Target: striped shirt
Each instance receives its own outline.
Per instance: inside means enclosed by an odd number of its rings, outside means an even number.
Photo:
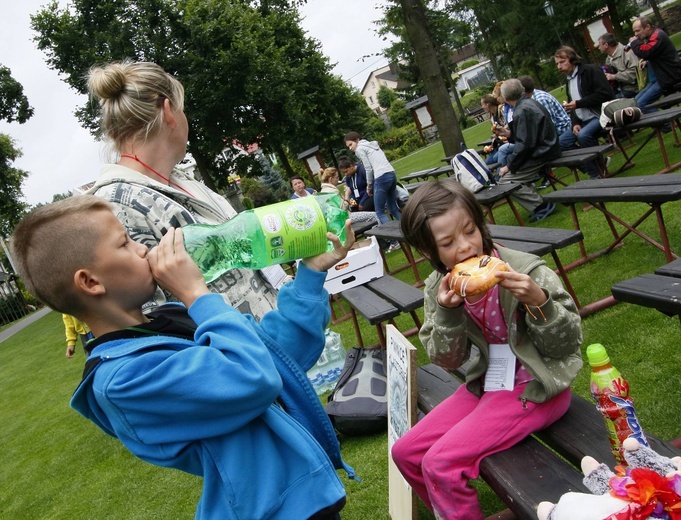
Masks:
[[[539,89],[533,90],[532,98],[545,107],[548,111],[557,131],[557,134],[560,135],[566,131],[571,129],[572,126],[570,118],[566,111],[557,99],[547,92]]]

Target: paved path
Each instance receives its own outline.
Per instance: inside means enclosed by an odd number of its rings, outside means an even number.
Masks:
[[[39,319],[48,314],[52,311],[49,307],[44,307],[39,310],[34,312],[13,325],[7,328],[0,332],[0,343],[7,339],[21,330],[30,325]]]

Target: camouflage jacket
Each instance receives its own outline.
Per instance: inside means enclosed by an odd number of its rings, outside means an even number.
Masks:
[[[212,191],[185,172],[174,170],[170,178],[175,187],[160,183],[124,166],[110,164],[105,166],[95,184],[87,193],[101,197],[114,204],[116,216],[127,230],[131,238],[150,247],[156,246],[169,227],[179,227],[194,223],[217,224],[233,217],[236,213],[227,200]],[[268,311],[276,307],[276,291],[259,271],[236,269],[228,272],[209,284],[210,291],[222,294],[228,303],[243,313],[251,314],[258,320]],[[158,289],[153,299],[143,306],[143,310],[147,312],[170,300],[175,300],[171,295]]]

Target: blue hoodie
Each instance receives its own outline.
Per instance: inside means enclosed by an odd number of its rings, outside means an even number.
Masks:
[[[346,493],[333,467],[344,468],[353,479],[353,469],[343,463],[334,430],[305,373],[316,361],[324,346],[324,328],[330,317],[327,292],[322,288],[326,275],[300,266],[295,281],[280,290],[278,310],[267,313],[258,325],[251,316],[243,315],[225,303],[219,294],[203,295],[187,311],[197,325],[194,341],[161,335],[112,340],[97,346],[89,358],[101,357],[101,363],[80,384],[71,401],[71,406],[111,436],[118,437],[133,454],[149,463],[178,469],[204,478],[204,485],[196,519],[304,519],[342,499]]]

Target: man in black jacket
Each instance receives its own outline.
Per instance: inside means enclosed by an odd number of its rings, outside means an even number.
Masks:
[[[602,103],[614,99],[614,93],[602,69],[595,65],[582,63],[582,59],[572,47],[562,46],[556,52],[554,57],[557,68],[567,79],[566,87],[567,99],[563,107],[568,111],[573,125],[572,132],[566,132],[560,135],[560,145],[562,150],[574,148],[577,142],[582,147],[589,147],[598,145],[598,138],[603,131],[599,120]],[[597,167],[595,161],[583,166],[590,178],[599,178]]]
[[[642,17],[635,20],[632,27],[635,35],[630,39],[629,46],[637,57],[647,61],[647,66],[649,70],[648,83],[635,97],[638,106],[645,113],[656,111],[645,107],[658,99],[664,94],[674,90],[675,86],[681,82],[681,64],[675,47],[671,40],[661,29],[653,27],[649,18]]]
[[[495,134],[506,136],[510,142],[516,144],[506,166],[500,168],[501,183],[516,182],[523,186],[511,195],[522,207],[531,212],[530,221],[535,222],[545,219],[556,211],[555,203],[545,202],[536,190],[533,184],[541,175],[546,164],[561,155],[557,132],[550,115],[546,108],[531,98],[526,96],[521,82],[517,79],[505,80],[501,88],[501,93],[507,103],[514,107],[513,119],[509,124],[509,129],[498,128],[494,130]]]

